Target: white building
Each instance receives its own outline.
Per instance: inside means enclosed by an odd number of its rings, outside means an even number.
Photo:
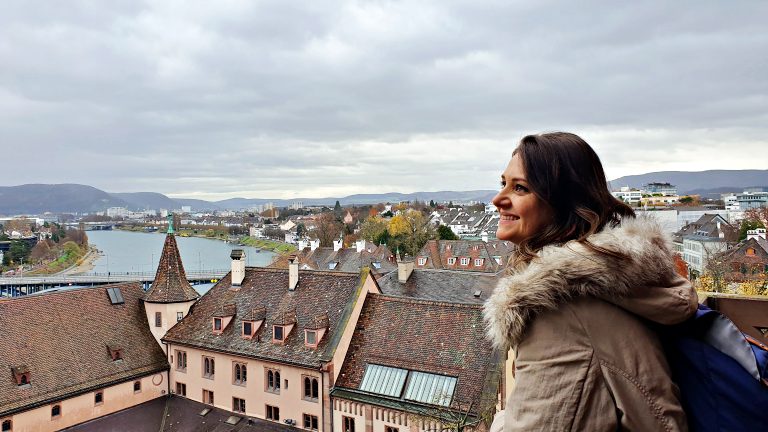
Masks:
[[[128,213],[127,209],[124,207],[111,207],[107,209],[106,214],[109,217],[126,217]]]
[[[728,193],[726,194],[721,194],[721,198],[724,203],[726,210],[735,211],[739,211],[740,209],[739,203],[736,194],[732,193]]]
[[[190,213],[192,209],[191,206],[181,206],[181,212],[186,213]]]
[[[746,210],[754,208],[768,207],[768,192],[760,190],[747,190],[742,193],[736,195],[740,210]]]
[[[642,191],[637,189],[633,189],[628,187],[621,187],[620,191],[612,191],[611,194],[615,197],[629,204],[639,204],[642,199]]]

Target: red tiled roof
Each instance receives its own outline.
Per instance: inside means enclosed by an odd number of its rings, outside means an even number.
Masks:
[[[457,270],[475,272],[495,273],[504,268],[515,249],[509,242],[501,241],[484,242],[480,240],[429,240],[422,248],[415,258],[417,268],[430,269]],[[418,265],[418,258],[427,258],[425,265]],[[461,265],[461,258],[469,258],[469,265]],[[483,259],[480,266],[475,265],[475,259]],[[454,262],[449,264],[449,258],[453,258]],[[495,257],[499,258],[498,263]]]
[[[145,297],[145,301],[155,303],[166,303],[185,302],[197,299],[199,295],[192,287],[187,280],[174,235],[169,233],[166,238],[160,259],[155,278]]]
[[[373,364],[457,377],[457,385],[453,399],[454,404],[474,402],[475,407],[481,406],[487,395],[494,403],[504,359],[485,337],[481,306],[420,300],[371,294],[367,298],[335,387],[359,390],[367,365]]]
[[[187,316],[168,331],[163,340],[167,342],[226,352],[234,354],[296,364],[308,367],[319,367],[334,350],[342,331],[340,327],[351,308],[352,301],[358,293],[361,280],[359,273],[350,273],[315,271],[299,271],[299,284],[293,292],[288,289],[288,271],[281,269],[247,267],[243,281],[236,291],[231,288],[231,274],[226,276],[194,304]],[[317,317],[327,313],[329,329],[316,350],[305,346],[303,329],[315,326]],[[237,312],[233,321],[221,334],[212,334],[211,318],[227,304],[235,304]],[[253,319],[254,311],[264,307],[264,324],[253,339],[243,339],[241,335],[242,319]],[[272,344],[272,326],[286,324],[294,321],[296,325],[283,345]]]
[[[141,376],[168,369],[166,357],[150,332],[141,298],[144,293],[139,283],[126,283],[69,290],[52,293],[0,300],[0,327],[2,331],[0,338],[0,416],[103,387]],[[29,371],[31,385],[27,388],[18,387],[10,368],[25,365]],[[111,304],[106,288],[119,287],[125,304]],[[111,359],[108,346],[119,345],[122,349],[122,360],[116,362]]]

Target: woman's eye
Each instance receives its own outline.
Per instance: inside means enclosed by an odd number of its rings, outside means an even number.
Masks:
[[[502,180],[501,182],[500,180],[500,188],[502,188],[502,189],[506,186],[506,182]]]
[[[515,184],[514,190],[518,192],[528,192],[528,189],[525,187],[519,184],[517,184],[516,186]]]

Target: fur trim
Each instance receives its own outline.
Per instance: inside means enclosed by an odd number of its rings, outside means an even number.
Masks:
[[[664,233],[656,222],[647,217],[639,217],[634,219],[626,218],[619,227],[607,228],[589,237],[589,241],[594,245],[626,254],[631,259],[623,260],[592,251],[580,243],[573,241],[557,246],[546,246],[528,266],[518,272],[500,280],[493,294],[485,303],[484,312],[487,336],[495,346],[504,349],[517,346],[523,338],[527,326],[541,312],[552,310],[574,298],[585,296],[594,296],[608,299],[627,296],[635,286],[665,286],[676,277],[671,242],[668,235]]]

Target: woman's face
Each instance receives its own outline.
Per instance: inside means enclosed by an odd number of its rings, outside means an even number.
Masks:
[[[518,244],[542,230],[553,221],[553,214],[551,208],[536,195],[531,190],[527,181],[521,157],[517,154],[512,157],[501,177],[501,189],[492,201],[500,213],[500,219],[496,237],[501,240],[508,240]]]

